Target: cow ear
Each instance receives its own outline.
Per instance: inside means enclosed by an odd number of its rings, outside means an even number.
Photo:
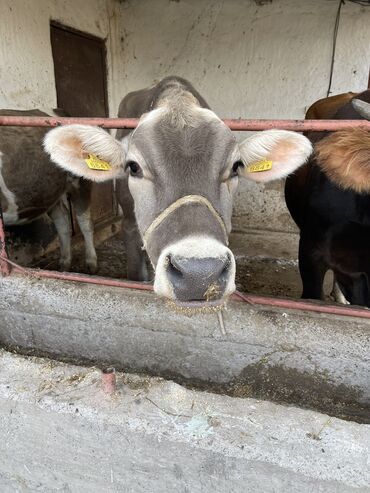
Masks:
[[[65,170],[77,176],[85,178],[92,181],[99,182],[107,181],[120,176],[124,173],[123,162],[124,164],[124,151],[122,145],[109,134],[101,128],[85,125],[76,125],[78,124],[59,127],[48,132],[45,137],[44,142],[44,148],[51,158],[51,160]]]
[[[241,174],[251,180],[258,182],[267,182],[286,177],[300,166],[305,163],[312,152],[312,146],[310,142],[306,137],[294,132],[279,130],[270,130],[257,133],[246,139],[240,144],[240,148],[241,158],[245,166],[242,170]]]

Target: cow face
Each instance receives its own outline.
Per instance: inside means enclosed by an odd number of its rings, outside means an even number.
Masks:
[[[99,128],[77,125],[62,127],[50,131],[45,140],[45,147],[54,162],[78,175],[97,181],[127,176],[130,191],[134,200],[137,224],[149,257],[155,269],[154,289],[160,295],[185,305],[220,304],[235,290],[235,259],[227,245],[230,232],[233,196],[241,176],[257,181],[270,181],[287,175],[307,160],[312,147],[306,138],[293,132],[277,131],[261,132],[247,139],[239,146],[230,130],[212,111],[200,107],[189,92],[186,97],[165,103],[141,117],[138,127],[120,143]],[[87,168],[85,157],[92,154],[109,163],[109,169],[104,171]]]

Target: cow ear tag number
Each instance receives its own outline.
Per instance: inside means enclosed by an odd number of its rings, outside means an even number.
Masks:
[[[86,159],[84,159],[89,168],[93,170],[106,171],[110,170],[112,169],[111,165],[107,162],[103,160],[102,160],[95,155],[90,153]]]
[[[268,170],[272,169],[273,164],[272,161],[264,160],[256,162],[255,162],[250,165],[246,168],[246,171],[250,173],[267,171]]]

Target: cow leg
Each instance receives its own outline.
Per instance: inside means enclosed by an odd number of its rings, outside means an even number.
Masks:
[[[84,238],[85,250],[85,262],[88,272],[92,274],[96,273],[97,269],[97,256],[94,244],[94,227],[91,216],[91,201],[92,183],[81,179],[82,180],[74,180],[69,188],[71,201],[75,212],[77,221]]]
[[[343,287],[339,285],[336,274],[334,272],[333,287],[330,296],[335,302],[342,304],[349,304],[351,303],[347,300],[343,291],[344,291]]]
[[[140,281],[149,281],[149,276],[146,253],[142,249],[142,240],[137,227],[134,212],[134,203],[128,187],[127,180],[122,179],[117,181],[117,199],[123,211],[122,229],[123,235],[123,240],[126,252],[127,264],[127,278],[131,280]]]
[[[325,274],[328,268],[322,256],[318,255],[317,243],[313,243],[310,239],[301,235],[299,246],[299,268],[303,286],[302,298],[311,299],[324,299],[323,284]]]
[[[71,266],[71,229],[69,211],[62,199],[49,211],[49,215],[53,222],[55,226],[59,238],[60,250],[60,257],[59,266],[62,271],[69,271]]]
[[[349,297],[351,304],[370,307],[370,298],[369,279],[367,273],[361,273],[358,278],[353,279],[353,282],[351,296]]]

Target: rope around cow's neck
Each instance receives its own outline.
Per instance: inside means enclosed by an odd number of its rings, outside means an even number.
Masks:
[[[191,204],[200,204],[206,206],[219,223],[223,232],[226,244],[228,245],[228,235],[226,227],[224,222],[222,218],[211,203],[206,197],[199,195],[188,195],[180,198],[171,204],[155,218],[145,232],[143,236],[143,249],[146,250],[147,248],[148,242],[152,234],[165,219],[176,210],[184,205]]]

